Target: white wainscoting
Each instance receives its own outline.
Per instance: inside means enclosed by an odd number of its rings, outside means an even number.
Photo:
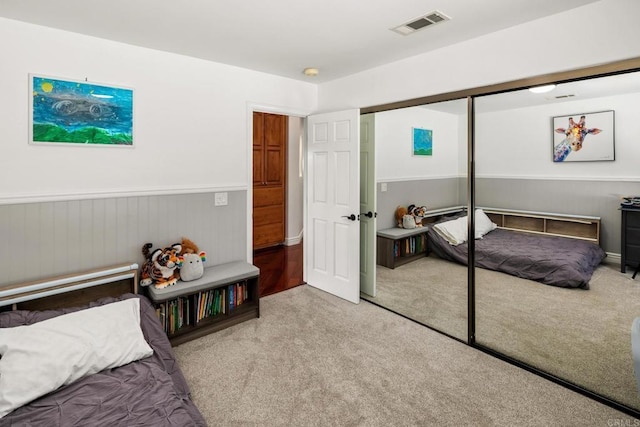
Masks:
[[[133,262],[141,264],[144,260],[141,251],[143,243],[150,242],[156,247],[163,247],[180,241],[183,236],[191,239],[203,250],[207,252],[207,264],[211,265],[246,259],[247,228],[246,223],[247,214],[246,191],[230,191],[228,195],[228,206],[214,206],[214,193],[183,194],[104,198],[0,205],[0,269],[3,273],[0,279],[0,288],[4,285],[120,263]]]

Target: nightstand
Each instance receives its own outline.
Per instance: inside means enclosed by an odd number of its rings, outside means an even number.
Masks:
[[[634,267],[635,271],[633,277],[634,279],[640,268],[640,209],[621,207],[622,217],[621,240],[621,272],[625,273],[627,265]]]

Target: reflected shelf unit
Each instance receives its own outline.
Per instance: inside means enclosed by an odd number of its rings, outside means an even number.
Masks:
[[[489,218],[501,228],[532,233],[558,236],[591,241],[599,245],[600,243],[600,227],[601,221],[600,217],[551,213],[519,210],[512,210],[478,207],[486,213]]]
[[[393,269],[397,267],[427,255],[427,236],[428,226],[423,226],[412,229],[392,228],[377,231],[377,264]]]

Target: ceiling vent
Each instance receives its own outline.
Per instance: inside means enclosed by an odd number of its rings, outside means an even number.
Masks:
[[[563,94],[565,95],[560,95],[548,97],[545,99],[549,100],[553,100],[571,98],[577,96],[574,94]]]
[[[418,18],[414,19],[409,22],[390,29],[399,34],[403,35],[407,35],[411,34],[415,32],[442,22],[450,20],[450,18],[444,14],[438,11],[434,11]]]

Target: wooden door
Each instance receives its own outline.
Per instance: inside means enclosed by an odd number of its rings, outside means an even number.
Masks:
[[[287,116],[267,113],[253,112],[253,246],[255,250],[281,244],[285,241],[285,206],[286,172]]]

